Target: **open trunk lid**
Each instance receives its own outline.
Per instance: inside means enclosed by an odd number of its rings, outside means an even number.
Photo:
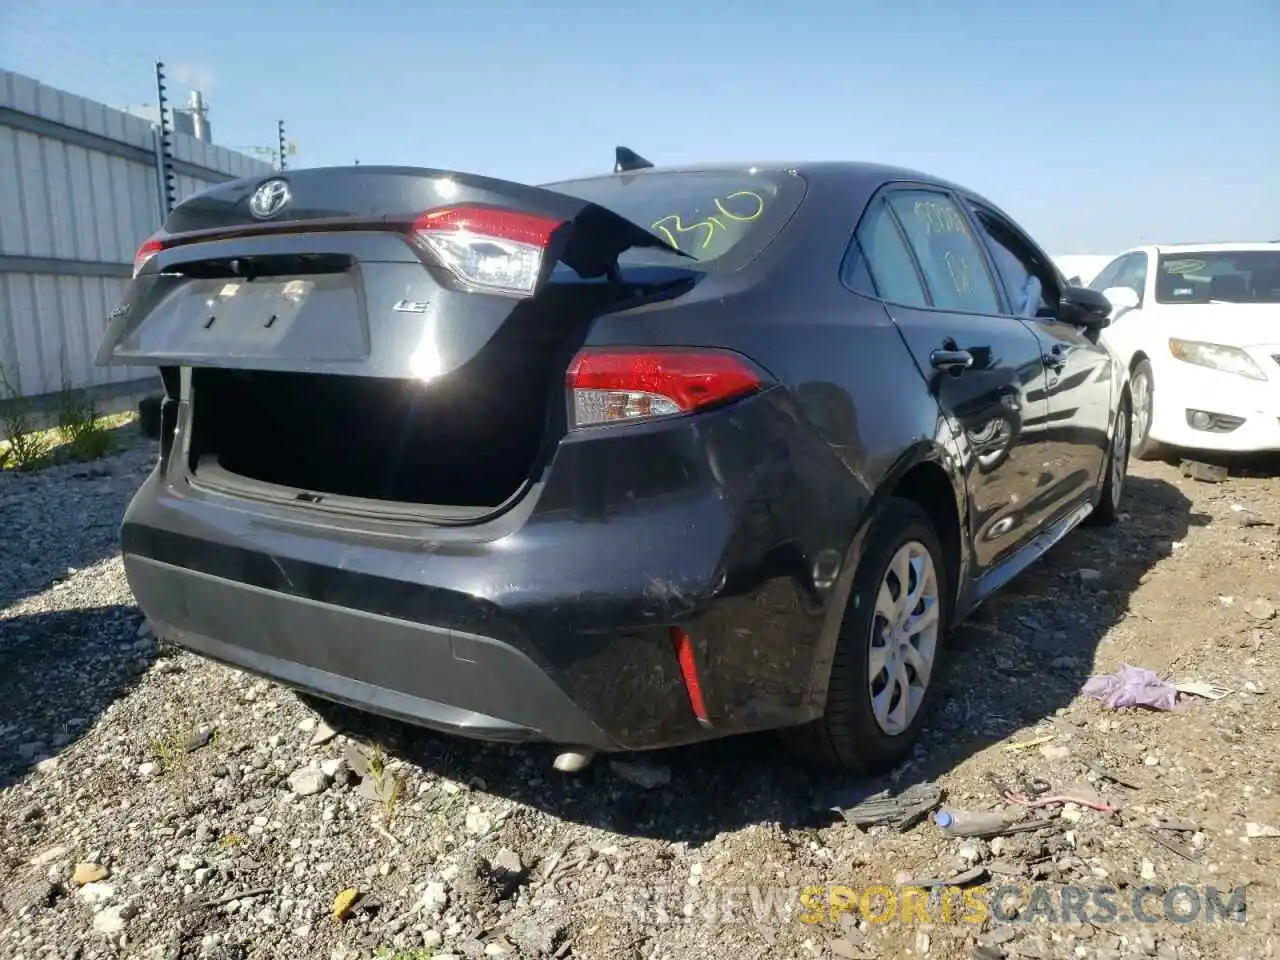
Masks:
[[[755,376],[721,354],[660,357],[678,400],[653,396],[654,359],[648,348],[585,368],[574,364],[598,316],[664,301],[722,303],[724,288],[711,278],[730,251],[742,262],[778,234],[804,192],[794,177],[747,172],[632,175],[534,187],[448,171],[353,166],[301,171],[219,185],[182,203],[138,253],[134,279],[109,321],[97,362],[166,367],[168,434],[175,446],[161,460],[171,479],[239,499],[265,500],[302,509],[435,524],[475,523],[508,509],[537,485],[572,422],[652,414],[754,389]]]
[[[561,263],[586,280],[612,276],[620,253],[639,246],[666,250],[675,257],[686,256],[657,235],[599,205],[549,190],[457,172],[399,167],[317,168],[218,185],[178,205],[159,232],[140,248],[133,280],[111,315],[96,360],[101,365],[189,366],[427,379],[453,371],[475,358],[500,328],[526,311]]]

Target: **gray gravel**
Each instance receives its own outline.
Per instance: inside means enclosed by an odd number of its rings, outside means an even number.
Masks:
[[[1233,521],[1232,503],[1270,516],[1280,483],[1264,479],[1209,487],[1178,479],[1171,467],[1142,465],[1122,533],[1080,532],[961,632],[929,740],[888,787],[937,781],[957,806],[987,809],[996,804],[987,774],[1088,778],[1087,756],[1144,779],[1136,792],[1098,781],[1093,786],[1126,809],[1115,819],[1072,807],[1060,814],[1070,830],[985,842],[947,840],[925,822],[900,834],[884,826],[863,830],[821,811],[841,784],[799,769],[765,736],[628,760],[636,766],[598,762],[576,777],[552,771],[550,750],[471,744],[305,701],[281,688],[156,644],[133,604],[116,550],[118,519],[155,456],[152,444],[143,443],[92,468],[63,466],[31,476],[0,475],[0,957],[290,958],[443,957],[705,958],[1010,957],[1194,960],[1273,957],[1280,840],[1247,836],[1246,823],[1279,827],[1275,622],[1255,600],[1278,601],[1275,529]],[[1050,928],[1021,925],[798,923],[795,888],[830,882],[863,885],[951,875],[977,864],[1055,883],[1251,883],[1249,923],[1216,925],[1070,923]],[[1174,715],[1117,713],[1075,695],[1087,674],[1128,661],[1226,683],[1236,691],[1226,700],[1194,702]],[[1150,840],[1142,826],[1157,813],[1196,820],[1194,865]],[[1029,751],[1004,750],[1010,740],[1055,739]],[[353,888],[357,898],[335,919],[335,898]],[[1166,628],[1175,603],[1189,628]]]

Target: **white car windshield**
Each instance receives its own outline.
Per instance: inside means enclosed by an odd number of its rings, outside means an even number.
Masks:
[[[1222,302],[1241,303],[1280,303],[1280,249],[1272,250],[1220,250],[1196,251],[1161,254],[1158,260],[1155,293],[1156,302],[1161,304]]]

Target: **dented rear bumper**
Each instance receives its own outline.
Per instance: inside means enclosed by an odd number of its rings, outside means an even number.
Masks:
[[[815,561],[850,541],[858,518],[851,505],[842,530],[839,505],[812,484],[828,472],[834,490],[844,469],[819,439],[801,451],[783,391],[772,391],[703,415],[562,441],[543,481],[510,510],[487,523],[449,528],[323,515],[302,506],[252,502],[192,485],[176,453],[142,486],[127,511],[121,531],[126,572],[140,606],[164,636],[205,656],[341,702],[438,729],[482,739],[548,741],[607,750],[658,748],[720,735],[801,723],[821,712],[837,614],[829,600],[840,571],[827,562],[821,583],[814,583]],[[698,718],[672,642],[672,625],[683,625],[690,636],[706,717]]]

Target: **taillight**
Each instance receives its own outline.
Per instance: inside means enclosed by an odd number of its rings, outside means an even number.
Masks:
[[[566,373],[571,422],[574,427],[620,422],[636,422],[686,413],[744,396],[761,388],[765,381],[746,359],[729,351],[698,348],[585,348],[575,356]]]
[[[163,242],[155,238],[149,238],[141,244],[135,255],[133,267],[133,277],[136,278],[144,266],[151,258],[164,249]]]
[[[465,284],[484,292],[523,297],[534,293],[543,268],[543,259],[553,233],[563,221],[501,208],[458,206],[428,211],[417,218],[412,227],[412,236],[431,251],[446,268]]]

